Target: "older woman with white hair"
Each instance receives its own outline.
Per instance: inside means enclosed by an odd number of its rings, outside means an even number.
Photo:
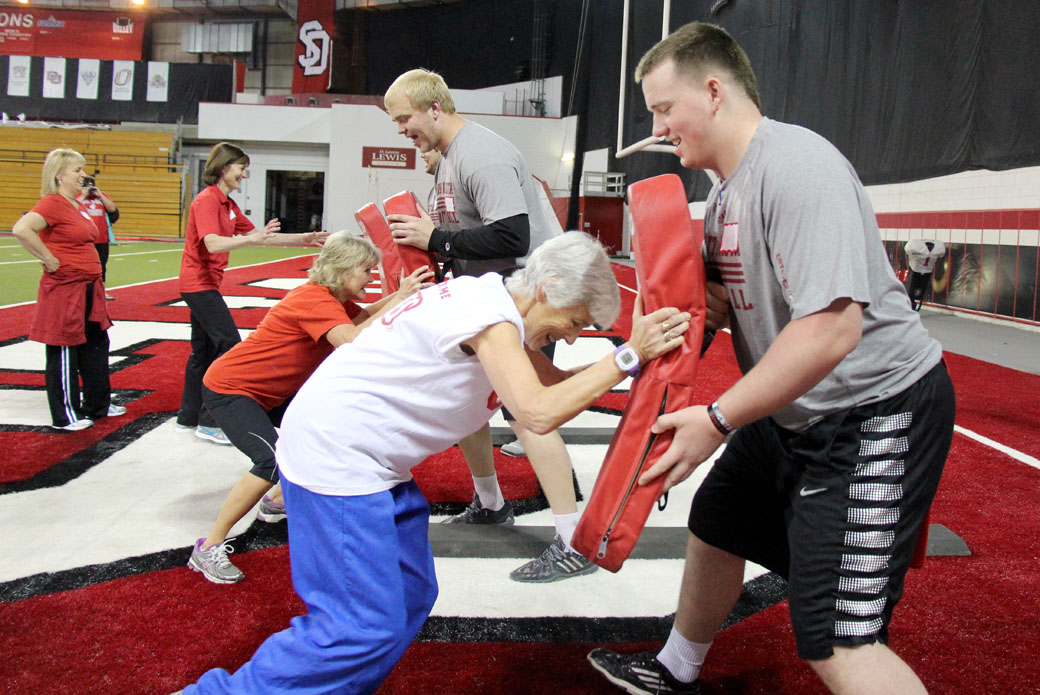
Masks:
[[[356,302],[363,302],[381,253],[366,239],[342,231],[329,236],[309,272],[308,281],[292,290],[267,313],[254,332],[216,360],[205,373],[202,390],[203,403],[231,442],[252,460],[252,466],[229,492],[207,537],[197,539],[187,565],[213,583],[224,584],[240,581],[245,575],[229,561],[226,538],[232,527],[260,501],[258,519],[268,522],[281,521],[286,515],[280,492],[265,495],[279,481],[275,458],[276,429],[287,405],[310,374],[334,349],[353,340],[374,318],[423,287],[434,273],[424,266],[407,277],[402,276],[398,291],[362,308]]]
[[[43,166],[40,201],[12,226],[12,233],[28,251],[42,262],[44,272],[41,278],[29,339],[46,344],[45,381],[53,429],[75,431],[90,428],[98,417],[125,415],[126,408],[111,403],[108,329],[112,324],[107,312],[100,259],[94,243],[97,232],[95,225],[77,197],[83,189],[85,158],[75,150],[59,148],[48,153]],[[83,381],[82,402],[79,380]]]
[[[638,299],[629,342],[585,368],[566,374],[540,359],[536,368],[527,352],[559,339],[573,343],[588,324],[612,325],[620,308],[619,290],[603,247],[588,235],[572,231],[543,244],[530,257],[528,264],[505,281],[497,273],[456,278],[413,294],[324,361],[297,394],[285,415],[276,453],[289,517],[289,546],[294,587],[308,610],[292,621],[291,627],[268,638],[249,661],[233,675],[219,668],[210,671],[184,693],[371,693],[385,679],[429,615],[438,591],[428,537],[429,506],[409,473],[412,467],[484,425],[503,402],[523,426],[541,434],[559,427],[645,363],[680,345],[690,316],[670,307],[642,317]]]

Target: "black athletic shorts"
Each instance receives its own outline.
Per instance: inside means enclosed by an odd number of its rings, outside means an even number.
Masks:
[[[791,618],[801,658],[822,659],[832,656],[834,647],[887,641],[887,627],[894,607],[901,597],[904,577],[923,521],[937,488],[952,438],[955,404],[953,388],[942,362],[911,387],[887,400],[831,414],[801,434],[779,427],[768,417],[737,430],[694,496],[689,519],[689,530],[704,542],[761,565],[787,578]]]

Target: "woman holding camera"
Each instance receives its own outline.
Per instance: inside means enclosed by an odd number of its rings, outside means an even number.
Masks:
[[[94,245],[97,229],[77,198],[81,192],[85,160],[80,153],[67,149],[55,149],[48,154],[43,167],[41,200],[12,227],[13,234],[28,251],[42,262],[43,270],[29,339],[46,344],[45,380],[53,428],[74,431],[89,428],[100,417],[124,415],[126,408],[112,404],[109,376],[109,342],[107,330],[112,324],[107,313],[99,258]],[[79,381],[83,382],[82,403]]]
[[[91,176],[83,176],[83,189],[78,199],[94,223],[97,230],[97,235],[93,243],[100,259],[102,281],[107,282],[106,268],[109,255],[110,225],[116,222],[119,217],[119,211],[113,200],[96,186],[95,178]],[[106,293],[105,300],[111,300],[114,298]]]

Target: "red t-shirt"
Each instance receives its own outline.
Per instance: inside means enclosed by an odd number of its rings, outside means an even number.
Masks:
[[[210,185],[197,195],[189,208],[185,245],[179,277],[179,288],[182,293],[219,289],[229,257],[229,252],[210,254],[203,239],[211,233],[226,237],[244,234],[254,229],[254,225],[244,216],[236,203],[225,195],[217,185]]]
[[[40,239],[59,260],[62,268],[68,271],[77,271],[83,274],[86,279],[100,279],[101,269],[99,257],[94,245],[97,230],[91,218],[80,204],[71,202],[59,194],[55,193],[44,197],[33,207],[32,211],[42,216],[48,224],[39,234]]]
[[[108,226],[108,219],[106,216],[106,211],[102,200],[99,198],[89,198],[81,201],[81,204],[91,218],[97,230],[97,234],[93,243],[100,244],[105,244],[109,243]]]
[[[324,336],[336,326],[349,323],[362,309],[352,302],[340,303],[325,286],[307,282],[291,291],[267,313],[255,331],[216,360],[206,372],[203,382],[210,390],[224,394],[241,394],[254,399],[266,410],[272,410],[295,393],[318,365],[332,352],[333,347]]]

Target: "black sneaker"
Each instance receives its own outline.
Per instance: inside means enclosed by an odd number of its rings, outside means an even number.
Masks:
[[[665,666],[658,661],[655,652],[646,652],[634,654],[621,654],[603,649],[595,649],[589,653],[587,657],[593,668],[600,672],[613,684],[633,695],[700,695],[699,680],[688,683],[684,683],[674,678]]]
[[[462,513],[442,520],[441,524],[455,524],[512,525],[514,521],[513,507],[509,501],[505,501],[504,506],[496,511],[482,507],[478,496],[475,492],[472,502]]]

